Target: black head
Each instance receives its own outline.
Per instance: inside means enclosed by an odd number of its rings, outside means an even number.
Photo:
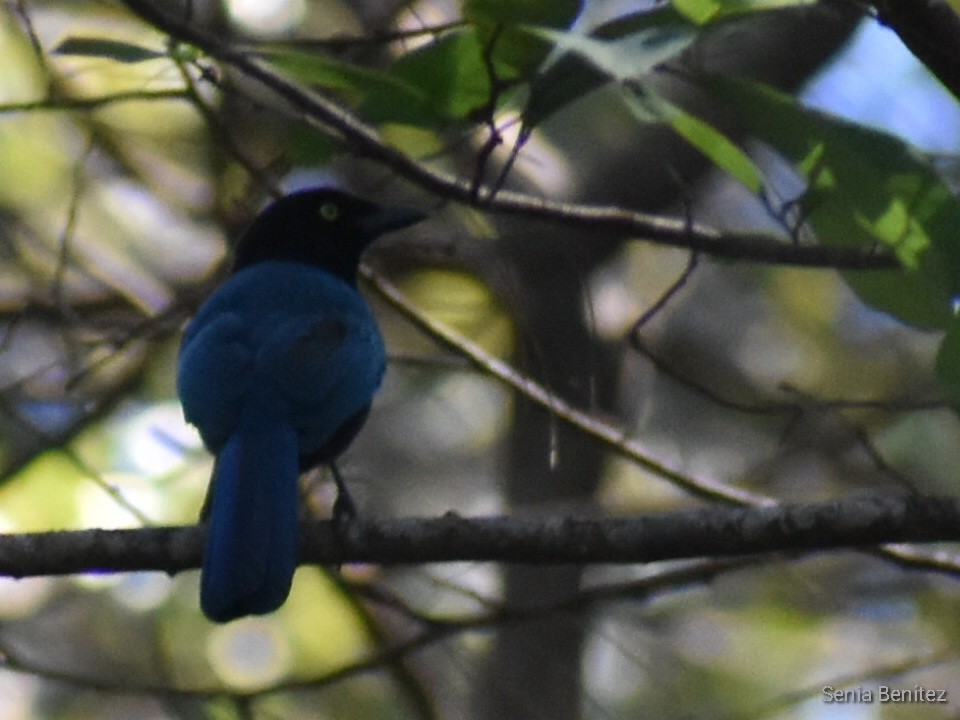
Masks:
[[[368,201],[329,188],[315,188],[296,192],[275,201],[262,211],[237,244],[233,273],[262,261],[279,260],[308,264],[324,269],[355,284],[360,256],[366,247],[381,234],[412,225],[425,217],[422,213],[408,208],[382,208]]]

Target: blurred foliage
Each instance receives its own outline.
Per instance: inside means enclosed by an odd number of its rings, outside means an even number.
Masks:
[[[612,248],[581,262],[585,244],[553,226],[514,223],[438,202],[285,111],[275,99],[195,49],[170,41],[117,4],[32,0],[0,9],[0,528],[5,532],[188,523],[196,518],[212,463],[179,412],[173,389],[179,329],[221,276],[231,242],[272,189],[324,181],[437,209],[423,233],[389,241],[369,257],[420,309],[551,390],[615,383],[618,421],[659,463],[787,500],[833,497],[866,489],[954,493],[960,429],[950,404],[960,399],[956,197],[920,150],[881,130],[807,108],[792,95],[752,80],[714,74],[705,48],[806,1],[676,0],[673,4],[478,0],[370,6],[338,2],[278,3],[271,33],[239,30],[241,3],[169,3],[193,23],[354,110],[396,147],[442,170],[488,179],[503,171],[508,185],[546,196],[646,206],[641,166],[682,164],[660,130],[682,139],[706,162],[674,182],[670,211],[737,229],[762,229],[788,242],[891,248],[909,269],[903,272],[845,273],[701,262],[668,294],[687,263],[684,251],[610,238]],[[299,569],[290,601],[275,615],[214,628],[198,613],[196,573],[150,573],[0,581],[0,719],[168,717],[465,717],[498,626],[531,620],[501,603],[502,575],[496,568],[452,563],[443,567]],[[639,585],[678,566],[587,569],[579,604],[544,609],[535,619],[583,630],[583,717],[620,718],[855,717],[948,718],[959,696],[955,579],[900,570],[876,558],[850,553],[793,560],[770,558],[644,592]],[[501,452],[515,425],[516,397],[370,293],[391,353],[391,369],[368,426],[342,466],[365,513],[382,514],[496,513],[506,508]],[[550,501],[515,511],[639,513],[691,504],[677,487],[609,450],[595,499]],[[875,688],[878,683],[948,689],[952,705],[825,705],[821,687]],[[616,377],[577,378],[550,350],[531,341],[534,323],[560,337],[582,322],[591,333],[580,354],[614,359]],[[499,676],[515,718],[543,717],[526,677]],[[529,289],[554,283],[583,316],[532,312],[548,302]],[[329,513],[331,483],[320,471],[304,479],[309,512]],[[551,647],[531,648],[546,684],[560,672]],[[562,463],[565,448],[529,447]],[[608,167],[623,159],[632,171],[618,178]],[[583,407],[608,421],[608,408]]]
[[[749,108],[743,114],[752,131],[784,153],[802,174],[807,186],[796,207],[824,243],[867,245],[874,243],[891,246],[910,272],[850,273],[846,279],[864,300],[908,323],[922,327],[944,327],[952,315],[952,300],[960,290],[960,258],[952,230],[960,224],[960,203],[919,152],[891,136],[797,107],[791,98],[745,82],[721,78],[708,78],[701,83],[735,108]]]

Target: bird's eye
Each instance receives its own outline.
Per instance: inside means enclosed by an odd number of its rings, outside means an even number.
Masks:
[[[328,202],[321,205],[319,209],[319,214],[322,219],[329,222],[332,222],[338,219],[340,214],[340,210],[336,203]]]

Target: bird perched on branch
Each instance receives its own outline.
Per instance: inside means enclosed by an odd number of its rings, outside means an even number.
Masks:
[[[298,556],[299,472],[323,463],[330,463],[347,448],[364,423],[386,367],[385,349],[376,323],[355,284],[361,252],[381,234],[409,226],[425,216],[406,208],[384,208],[333,189],[317,188],[293,193],[270,204],[255,220],[238,243],[231,276],[206,300],[185,331],[179,356],[178,391],[187,421],[196,426],[216,461],[204,513],[208,526],[201,578],[201,608],[209,619],[220,622],[276,610],[288,596]],[[335,517],[353,509],[334,467],[338,488]]]

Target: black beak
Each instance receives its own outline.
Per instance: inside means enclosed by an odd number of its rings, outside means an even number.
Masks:
[[[362,233],[371,240],[385,233],[402,229],[426,219],[427,214],[411,208],[397,207],[395,208],[380,208],[360,220],[359,225]]]

